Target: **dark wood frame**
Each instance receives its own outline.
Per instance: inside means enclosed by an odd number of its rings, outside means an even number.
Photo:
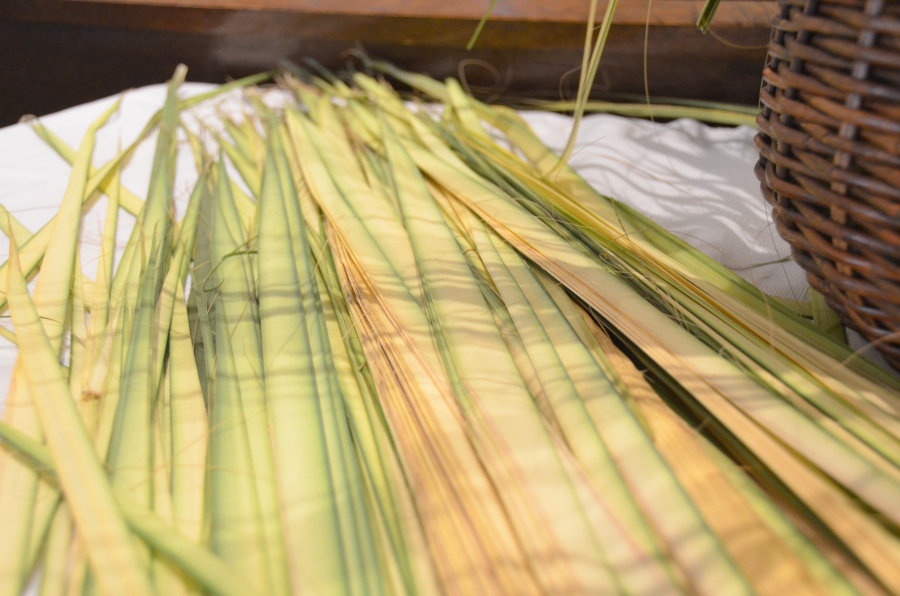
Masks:
[[[147,0],[1,0],[0,5],[0,77],[6,90],[0,95],[0,125],[9,124],[25,113],[44,114],[133,87],[165,81],[180,61],[190,65],[189,80],[217,82],[278,66],[279,61],[312,57],[332,69],[343,67],[347,50],[354,46],[404,67],[440,77],[463,75],[473,89],[491,95],[551,97],[573,92],[575,79],[564,75],[580,64],[588,0],[500,0],[474,51],[466,52],[465,45],[490,0]],[[711,35],[702,35],[694,25],[703,0],[652,0],[648,17],[648,0],[621,0],[595,89],[599,92],[644,93],[644,40],[647,33],[647,78],[652,95],[754,103],[775,5],[774,1],[723,1]]]

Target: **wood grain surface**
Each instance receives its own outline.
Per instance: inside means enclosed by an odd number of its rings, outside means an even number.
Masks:
[[[347,49],[364,48],[369,54],[436,77],[461,76],[475,92],[492,99],[527,96],[546,98],[570,97],[574,91],[583,43],[588,0],[500,0],[473,52],[464,48],[489,0],[159,0],[0,0],[0,77],[6,89],[0,96],[0,125],[10,124],[26,113],[41,115],[134,87],[166,81],[179,62],[190,66],[188,80],[218,82],[278,66],[282,62],[312,58],[334,70],[348,64]],[[701,0],[621,0],[594,90],[597,95],[609,93],[644,93],[645,49],[647,82],[651,95],[755,103],[775,2],[723,1],[711,34],[703,35],[694,25]]]
[[[70,0],[74,2],[118,4],[123,5],[286,12],[301,14],[329,14],[473,20],[480,20],[490,5],[490,0],[461,0],[444,2],[429,0]],[[491,13],[491,19],[498,21],[523,21],[557,23],[586,23],[590,0],[499,0]],[[704,4],[703,0],[620,0],[613,22],[625,24],[645,24],[649,6],[652,24],[675,25],[694,25]],[[776,11],[776,4],[770,1],[754,0],[724,0],[717,14],[716,21],[720,26],[770,26]],[[607,2],[599,2],[598,13],[602,15]]]

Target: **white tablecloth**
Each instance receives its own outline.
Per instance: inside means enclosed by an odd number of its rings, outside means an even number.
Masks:
[[[790,254],[788,246],[775,233],[752,171],[757,156],[751,128],[709,127],[695,121],[680,120],[665,124],[608,115],[586,116],[579,133],[577,150],[570,163],[599,191],[635,207],[771,295],[804,299],[809,291],[801,269],[792,262],[769,264]],[[30,230],[36,231],[56,213],[70,174],[70,166],[36,136],[29,124],[22,123],[0,129],[0,202]],[[163,105],[166,87],[162,84],[126,92],[119,111],[98,134],[93,163],[100,166],[135,139],[151,115]],[[76,149],[88,125],[117,98],[111,97],[75,107],[40,119],[43,124]],[[82,228],[82,264],[86,273],[93,278],[106,202],[102,197],[84,216]],[[572,127],[570,117],[540,112],[526,112],[522,114],[548,146],[560,152]],[[153,136],[140,147],[122,174],[122,184],[139,196],[146,196],[154,147]],[[182,143],[176,185],[176,204],[183,208],[196,176],[189,145]],[[241,112],[243,102],[238,92],[195,109],[195,116],[209,123],[219,113]],[[6,393],[16,348],[0,337],[0,410]],[[126,241],[134,219],[122,212],[118,236],[122,246]],[[190,83],[182,86],[183,97],[210,90],[211,85]],[[0,259],[5,260],[9,247],[4,238],[0,243]]]

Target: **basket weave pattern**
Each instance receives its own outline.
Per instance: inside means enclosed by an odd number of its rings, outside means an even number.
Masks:
[[[876,345],[893,367],[900,369],[900,2],[893,0],[779,0],[782,9],[774,24],[760,97],[762,106],[756,143],[761,155],[755,170],[781,236],[791,244],[794,259],[805,269],[811,286],[823,294],[831,307],[842,315],[846,323]]]

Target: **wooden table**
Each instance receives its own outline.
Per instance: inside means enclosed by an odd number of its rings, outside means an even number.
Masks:
[[[473,52],[464,47],[490,0],[1,0],[0,5],[0,79],[5,87],[0,97],[0,126],[8,125],[26,113],[45,114],[133,87],[165,81],[180,61],[190,66],[189,80],[219,82],[277,66],[280,61],[314,58],[329,68],[338,69],[348,61],[346,50],[360,46],[373,56],[441,78],[462,75],[475,92],[490,96],[571,97],[576,87],[589,0],[500,0]],[[648,88],[651,95],[755,103],[775,3],[770,1],[723,0],[711,34],[703,35],[694,26],[702,0],[621,0],[594,91],[644,94],[645,33]]]

